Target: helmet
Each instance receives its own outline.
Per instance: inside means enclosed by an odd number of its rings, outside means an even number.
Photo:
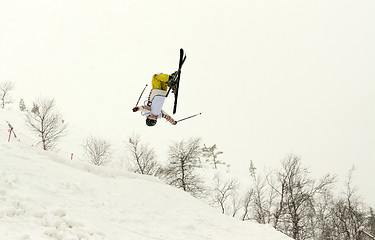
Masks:
[[[154,126],[157,122],[157,120],[148,118],[146,118],[146,125],[152,127],[150,126]]]

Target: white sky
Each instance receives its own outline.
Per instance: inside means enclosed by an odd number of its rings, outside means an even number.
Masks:
[[[246,173],[250,159],[260,168],[275,166],[288,154],[294,153],[302,156],[303,163],[317,176],[327,173],[339,174],[341,181],[354,164],[357,168],[355,180],[366,202],[374,206],[375,194],[373,186],[375,169],[375,71],[375,4],[373,0],[354,1],[342,0],[238,1],[152,0],[110,1],[98,0],[94,1],[74,0],[66,1],[36,0],[0,1],[0,81],[16,82],[15,99],[24,98],[28,106],[37,96],[54,97],[59,108],[71,126],[78,126],[119,144],[134,132],[155,147],[160,154],[165,153],[171,141],[200,136],[207,145],[217,144],[224,153],[222,159],[239,171]],[[202,116],[173,126],[162,121],[153,128],[146,127],[143,117],[130,111],[146,83],[150,84],[152,75],[157,72],[171,73],[177,69],[179,50],[182,46],[188,54],[183,68],[177,119],[201,112]],[[172,98],[167,101],[164,110],[172,113]]]

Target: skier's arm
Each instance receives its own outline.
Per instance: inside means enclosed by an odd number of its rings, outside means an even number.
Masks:
[[[171,116],[164,112],[162,112],[162,118],[164,118],[169,122],[174,125],[178,124],[176,123],[178,122],[174,120]]]

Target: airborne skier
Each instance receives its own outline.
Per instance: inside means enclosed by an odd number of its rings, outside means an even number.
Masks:
[[[166,96],[167,98],[171,89],[174,94],[174,105],[173,114],[176,113],[179,84],[181,72],[181,68],[186,58],[183,48],[180,49],[180,54],[178,70],[170,75],[161,73],[153,75],[152,82],[152,87],[146,104],[142,106],[138,107],[138,101],[136,107],[133,108],[133,112],[141,111],[142,115],[146,116],[146,124],[149,126],[153,126],[157,123],[157,119],[161,118],[165,118],[169,122],[174,125],[176,125],[178,121],[175,121],[172,117],[162,110],[162,109]]]
[[[178,123],[172,117],[162,110],[163,105],[168,92],[167,93],[168,87],[173,90],[171,91],[176,93],[177,87],[177,76],[178,72],[176,71],[170,75],[161,73],[153,75],[152,82],[152,87],[146,104],[142,106],[138,106],[133,108],[133,112],[141,111],[142,115],[146,116],[146,124],[149,126],[153,126],[157,123],[157,119],[161,118],[165,118],[169,122],[174,125]]]

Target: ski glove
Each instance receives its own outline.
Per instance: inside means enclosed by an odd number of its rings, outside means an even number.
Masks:
[[[133,110],[133,112],[137,112],[139,109],[139,107],[135,107],[131,110]]]

